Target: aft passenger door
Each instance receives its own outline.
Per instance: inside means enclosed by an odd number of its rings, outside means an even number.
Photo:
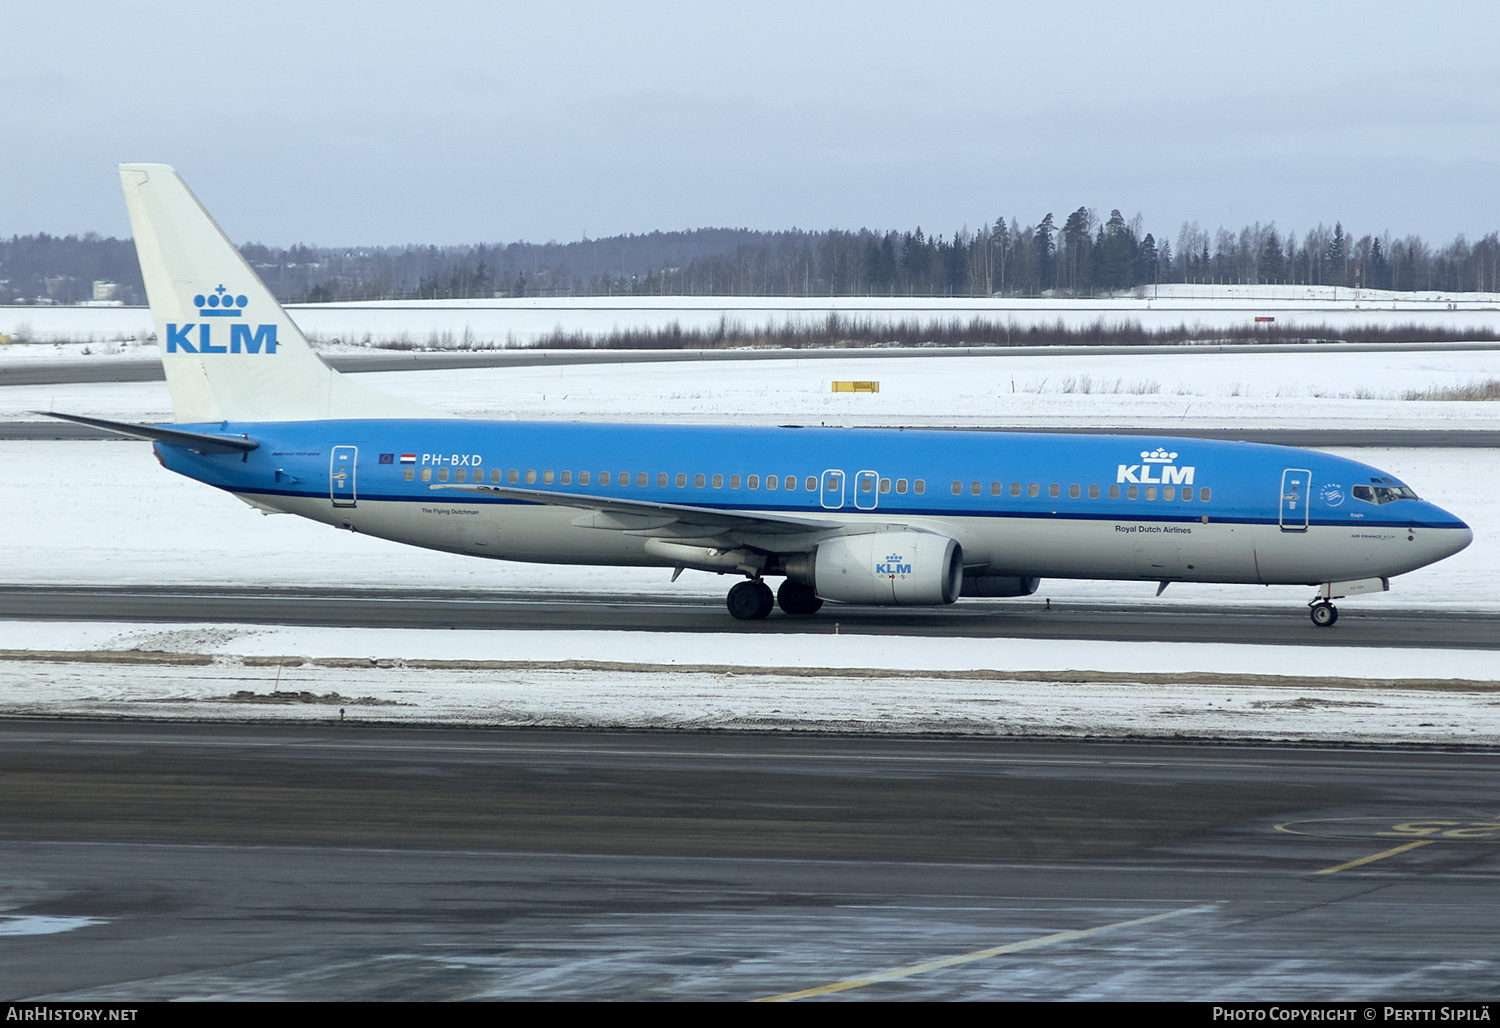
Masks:
[[[1307,531],[1309,521],[1310,471],[1306,469],[1286,469],[1283,473],[1281,487],[1279,522],[1282,531]]]
[[[356,507],[356,489],[355,476],[357,453],[357,446],[335,446],[332,450],[330,465],[330,490],[333,507]]]

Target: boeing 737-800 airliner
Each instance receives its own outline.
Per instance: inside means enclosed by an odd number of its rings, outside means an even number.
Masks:
[[[860,605],[942,605],[961,598],[1029,595],[1043,577],[1316,586],[1311,620],[1325,627],[1336,620],[1333,598],[1387,589],[1390,578],[1455,554],[1472,540],[1470,528],[1382,470],[1347,459],[1285,447],[1170,437],[468,421],[373,389],[329,369],[170,166],[131,164],[120,171],[176,420],[154,428],[60,415],[152,441],[166,468],[234,494],[254,506],[418,546],[505,560],[701,569],[743,577],[728,591],[728,610],[739,619],[764,618],[778,602],[787,615],[811,615],[827,600]],[[783,578],[774,599],[766,578]]]

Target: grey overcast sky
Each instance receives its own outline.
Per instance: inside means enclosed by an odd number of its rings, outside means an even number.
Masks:
[[[1004,215],[1031,222],[1083,206],[1143,215],[1146,228],[1173,239],[1185,219],[1211,230],[1259,221],[1298,231],[1340,219],[1353,232],[1421,233],[1431,243],[1500,229],[1494,198],[1500,181],[1500,3],[1486,2],[1364,2],[945,3],[636,3],[332,2],[9,2],[0,7],[7,43],[0,76],[0,233],[129,233],[114,166],[128,160],[172,163],[236,241],[372,244],[543,241],[690,227],[912,228],[945,234]]]

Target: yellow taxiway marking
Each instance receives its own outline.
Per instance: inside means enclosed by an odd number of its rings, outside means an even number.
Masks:
[[[1364,865],[1423,846],[1431,844],[1435,840],[1424,839],[1402,845],[1388,850],[1315,872],[1320,875],[1330,874]]]
[[[1140,918],[1118,922],[1087,929],[1065,931],[987,949],[893,969],[862,978],[843,981],[803,990],[759,998],[753,1002],[790,1001],[854,989],[992,957],[1020,952],[1084,938],[1109,931],[1146,924],[1196,912],[1216,909],[1219,904],[1205,904]]]

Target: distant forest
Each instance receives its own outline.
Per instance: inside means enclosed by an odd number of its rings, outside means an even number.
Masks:
[[[250,242],[240,250],[281,301],[307,301],[611,295],[878,296],[1095,295],[1163,283],[1307,284],[1417,291],[1500,291],[1500,234],[1492,232],[1472,244],[1461,235],[1446,246],[1431,246],[1418,236],[1351,235],[1341,225],[1282,235],[1273,224],[1207,233],[1196,223],[1184,223],[1174,241],[1144,231],[1140,220],[1080,207],[1057,224],[1052,213],[1024,228],[1014,217],[948,236],[911,232],[709,229],[629,235],[567,243],[376,247],[267,246]],[[143,304],[144,294],[131,240],[85,236],[30,235],[0,240],[0,303],[72,303],[95,298],[95,281],[116,283],[112,299]]]

